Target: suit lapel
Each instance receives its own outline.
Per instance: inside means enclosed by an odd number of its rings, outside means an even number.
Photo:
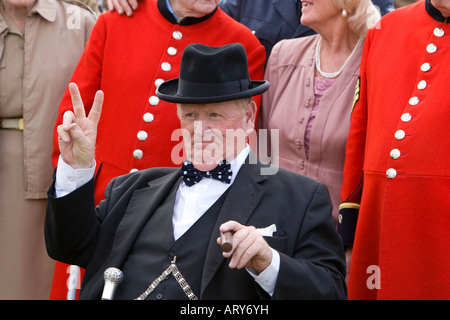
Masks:
[[[100,268],[99,268],[95,277],[95,282],[87,283],[85,290],[87,299],[97,299],[100,295],[104,284],[103,273],[108,267],[116,267],[120,269],[128,254],[136,238],[144,225],[154,212],[159,205],[167,196],[176,183],[180,181],[179,171],[175,170],[174,172],[153,181],[149,182],[149,186],[141,189],[135,190],[128,203],[126,208],[122,208],[125,212],[117,228],[115,234],[111,251],[108,257]]]
[[[228,194],[221,209],[216,223],[213,230],[205,260],[202,278],[201,289],[201,296],[224,259],[220,247],[215,240],[220,236],[219,226],[228,221],[233,220],[245,225],[259,202],[266,188],[260,183],[267,178],[260,173],[261,164],[251,164],[245,163],[241,168],[233,184],[228,190]]]
[[[177,170],[175,172],[150,182],[149,187],[137,190],[133,194],[126,209],[125,213],[117,229],[114,240],[111,252],[108,259],[108,266],[115,266],[120,267],[127,256],[136,238],[145,224],[161,203],[168,195],[177,182],[181,179]]]
[[[202,278],[200,297],[224,260],[220,246],[217,245],[216,240],[219,236],[219,226],[226,221],[233,220],[245,225],[263,195],[265,188],[261,183],[266,177],[260,173],[261,164],[251,164],[245,163],[241,168],[233,184],[228,190],[228,194],[221,209],[209,242]],[[145,224],[160,204],[165,199],[172,189],[180,180],[178,171],[151,182],[148,187],[137,190],[133,193],[122,219],[117,228],[110,255],[98,272],[103,273],[106,268],[113,266],[121,268],[136,238]],[[103,284],[103,277],[99,276],[95,284],[95,296],[100,295]]]

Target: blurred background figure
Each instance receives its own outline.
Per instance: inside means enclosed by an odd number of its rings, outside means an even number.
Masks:
[[[276,142],[280,152],[272,152],[272,162],[285,168],[313,178],[327,185],[333,202],[333,217],[337,217],[340,200],[340,187],[342,182],[346,143],[350,122],[350,115],[358,77],[364,38],[369,27],[375,24],[379,19],[379,13],[369,0],[350,1],[346,0],[316,0],[309,2],[304,2],[301,22],[316,31],[317,35],[295,39],[283,40],[276,44],[268,61],[265,77],[271,84],[270,88],[263,96],[258,128],[279,131],[279,141],[272,141],[272,148]]]
[[[58,106],[71,76],[82,53],[97,16],[86,5],[76,1],[38,0],[1,0],[0,5],[0,256],[0,299],[48,299],[50,290],[54,262],[49,258],[45,250],[43,228],[46,204],[46,192],[51,183],[53,169],[51,159],[53,126],[57,116]]]
[[[302,37],[314,34],[316,32],[308,26],[300,22],[302,12],[300,0],[221,0],[219,6],[229,15],[238,21],[250,28],[266,49],[267,59],[273,47],[278,41],[285,39]],[[393,0],[374,0],[373,2],[380,10],[382,16],[394,9],[393,4]]]
[[[440,299],[450,299],[450,261],[449,257],[450,227],[450,140],[447,136],[450,119],[450,101],[448,97],[450,78],[450,0],[425,0],[397,9],[380,21],[381,28],[372,28],[367,35],[361,62],[361,85],[353,111],[348,139],[345,164],[339,229],[349,253],[354,252],[346,261],[350,268],[348,290],[350,299]]]
[[[394,6],[395,8],[399,8],[405,6],[406,6],[413,3],[417,1],[418,0],[394,0]]]

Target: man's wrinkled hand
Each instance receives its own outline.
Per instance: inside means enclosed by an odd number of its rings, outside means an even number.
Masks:
[[[232,250],[229,252],[224,252],[223,254],[225,258],[231,257],[229,267],[238,269],[245,268],[251,269],[259,273],[263,272],[271,263],[272,259],[272,250],[261,234],[257,230],[255,227],[242,225],[235,221],[228,221],[220,226],[219,230],[224,233],[227,232],[233,232],[232,243]],[[217,243],[221,245],[221,240],[219,236]]]
[[[63,123],[57,127],[59,147],[63,160],[73,168],[76,169],[92,167],[95,154],[95,148],[97,133],[97,128],[101,113],[103,103],[104,95],[102,91],[97,91],[92,108],[87,117],[86,116],[84,107],[78,87],[75,83],[69,83],[69,91],[72,99],[73,111],[66,111],[63,116]]]

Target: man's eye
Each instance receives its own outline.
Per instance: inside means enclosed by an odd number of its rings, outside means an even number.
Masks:
[[[210,116],[212,118],[220,117],[220,115],[216,113],[211,113]]]

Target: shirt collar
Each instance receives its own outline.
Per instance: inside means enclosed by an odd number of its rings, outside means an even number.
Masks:
[[[9,29],[9,28],[5,11],[4,10],[3,3],[4,2],[0,1],[0,33],[1,35],[4,31]],[[3,52],[0,52],[0,57],[2,53]]]
[[[248,144],[237,156],[235,159],[230,162],[230,164],[232,172],[232,178],[231,183],[233,183],[234,179],[235,179],[238,172],[243,164],[247,158],[249,154],[250,150],[250,146]]]
[[[204,21],[212,17],[217,10],[217,7],[210,13],[204,16],[199,18],[193,17],[186,17],[184,18],[180,21],[178,21],[170,5],[169,0],[158,0],[157,3],[158,8],[159,12],[163,15],[163,17],[171,23],[173,24],[177,24],[186,26],[189,25],[193,25]]]
[[[428,14],[435,20],[439,22],[442,22],[449,23],[450,18],[445,18],[439,10],[434,7],[431,3],[431,0],[426,0],[425,3],[425,7]]]
[[[45,19],[49,21],[50,22],[54,22],[56,18],[56,4],[55,0],[37,0],[33,7],[30,9],[29,14],[30,15],[37,13]]]

